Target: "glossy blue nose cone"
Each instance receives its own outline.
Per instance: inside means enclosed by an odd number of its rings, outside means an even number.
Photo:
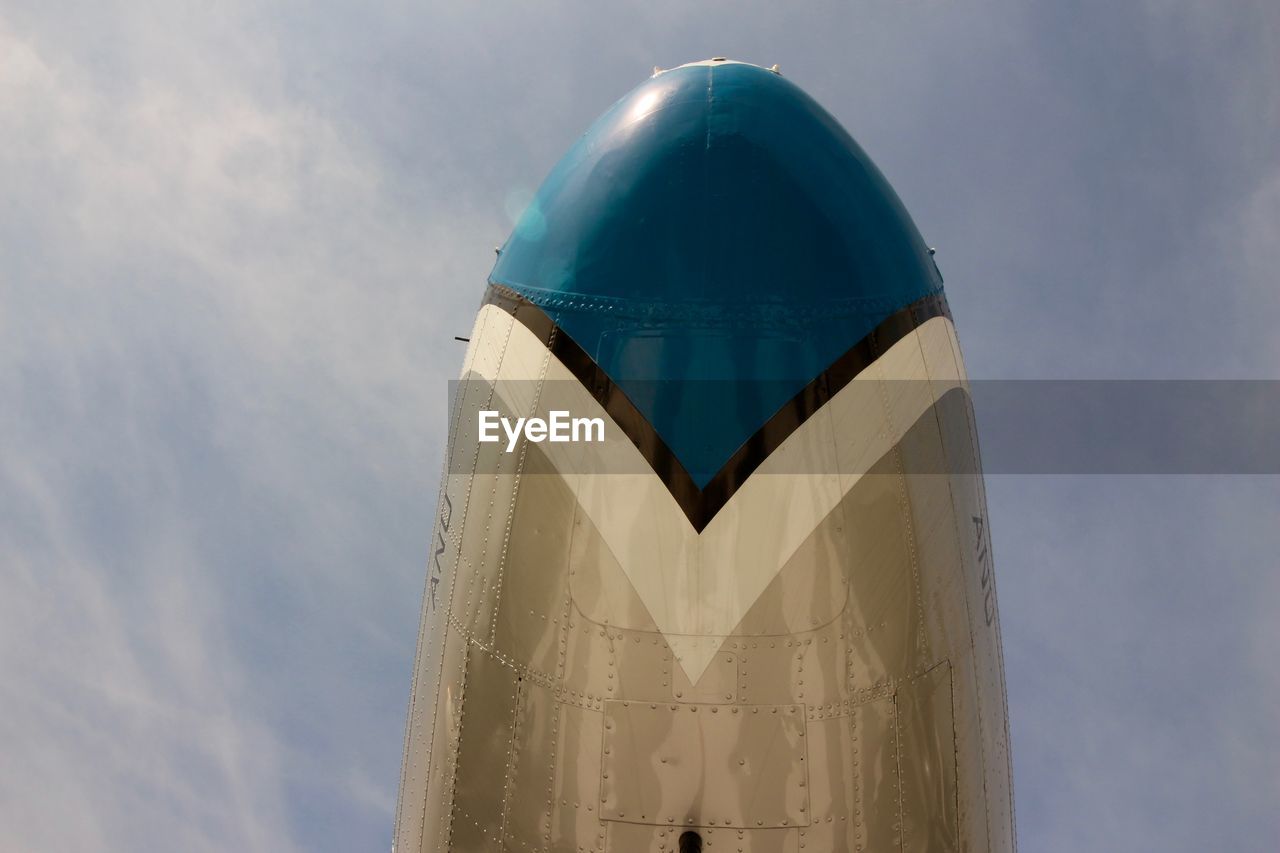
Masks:
[[[539,305],[632,399],[700,487],[704,484],[787,401],[894,312],[941,290],[942,282],[925,244],[899,199],[872,162],[835,119],[804,92],[776,73],[749,64],[709,61],[659,73],[630,92],[599,118],[550,173],[504,246],[490,278]]]

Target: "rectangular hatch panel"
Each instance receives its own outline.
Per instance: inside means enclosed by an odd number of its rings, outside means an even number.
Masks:
[[[604,703],[605,723],[601,786],[601,815],[602,819],[658,825],[717,826],[748,828],[808,825],[809,813],[805,741],[805,705],[717,705],[682,703],[657,703],[615,700]]]

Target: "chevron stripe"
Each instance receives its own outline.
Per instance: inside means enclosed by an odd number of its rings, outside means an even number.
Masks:
[[[701,529],[696,528],[667,484],[605,406],[546,343],[509,312],[493,304],[483,306],[477,324],[478,334],[507,342],[500,363],[477,358],[466,378],[492,383],[496,396],[510,412],[543,417],[552,409],[567,409],[576,415],[605,419],[605,442],[540,445],[627,576],[692,683],[696,684],[719,647],[802,543],[876,461],[892,450],[911,426],[946,392],[965,384],[951,320],[939,315],[908,331],[786,436],[736,489]]]
[[[705,487],[699,488],[681,462],[654,427],[613,380],[573,338],[560,329],[543,309],[507,287],[491,284],[484,303],[502,308],[537,336],[592,394],[629,438],[661,478],[696,530],[701,531],[755,470],[783,441],[836,393],[906,334],[933,317],[951,317],[943,293],[939,292],[925,297],[887,316],[880,324],[792,397],[733,454]]]

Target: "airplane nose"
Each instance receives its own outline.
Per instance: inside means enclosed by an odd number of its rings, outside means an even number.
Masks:
[[[832,116],[794,84],[771,70],[719,58],[658,73],[632,90],[599,118],[548,175],[500,253],[489,279],[539,306],[636,404],[700,486],[790,398],[893,313],[941,290],[942,282],[925,244],[898,197],[868,156]]]

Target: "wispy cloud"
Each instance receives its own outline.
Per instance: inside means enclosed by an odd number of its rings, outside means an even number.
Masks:
[[[400,205],[391,175],[358,138],[311,106],[278,98],[269,44],[255,43],[242,16],[215,38],[175,52],[162,22],[116,21],[134,68],[102,76],[100,65],[122,57],[110,47],[95,60],[90,43],[71,51],[47,33],[0,28],[0,128],[8,141],[0,163],[10,204],[0,216],[4,272],[0,488],[7,515],[0,527],[0,664],[4,673],[0,839],[8,850],[311,849],[387,835],[409,649],[384,623],[410,624],[421,556],[415,522],[429,516],[437,412],[449,371],[436,296],[422,281],[457,278],[457,248],[477,226],[464,204],[425,214]],[[377,696],[351,696],[353,683],[383,677]],[[216,50],[236,43],[234,60]]]

